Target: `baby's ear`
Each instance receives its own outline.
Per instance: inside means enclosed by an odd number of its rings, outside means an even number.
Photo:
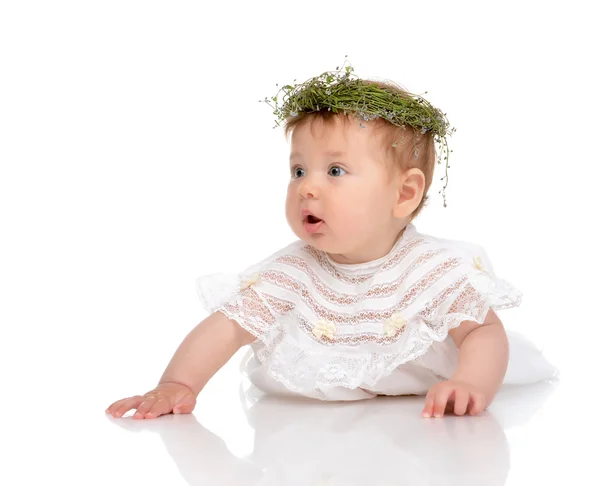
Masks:
[[[409,216],[418,206],[422,200],[425,184],[425,175],[419,168],[414,168],[406,171],[399,176],[398,189],[398,198],[393,213],[396,218],[404,218]]]

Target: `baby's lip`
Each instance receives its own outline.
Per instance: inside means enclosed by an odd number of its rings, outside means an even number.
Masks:
[[[303,210],[302,211],[302,216],[305,220],[308,216],[312,216],[316,218],[321,220],[322,219],[315,214],[315,213],[305,209]]]
[[[307,222],[310,224],[315,224],[324,223],[324,221],[319,217],[312,212],[308,210],[303,210],[302,213],[303,218],[303,222]]]

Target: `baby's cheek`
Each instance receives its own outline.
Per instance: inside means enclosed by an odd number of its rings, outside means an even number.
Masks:
[[[369,217],[368,204],[361,205],[356,199],[352,200],[348,200],[347,204],[337,208],[333,213],[336,217],[336,223],[345,229],[349,233],[359,233],[365,231],[369,225]]]
[[[302,224],[301,218],[300,214],[299,209],[295,208],[293,204],[288,203],[286,206],[286,219],[289,225],[296,234]]]

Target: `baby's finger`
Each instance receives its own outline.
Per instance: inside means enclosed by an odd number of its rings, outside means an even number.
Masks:
[[[470,414],[472,415],[476,415],[482,412],[485,408],[485,398],[482,394],[476,393],[478,394],[471,394],[472,405],[470,409]]]
[[[451,388],[445,388],[441,390],[436,394],[435,401],[433,411],[434,417],[438,418],[443,417],[446,406],[448,399],[455,391]]]
[[[123,400],[121,404],[117,407],[115,411],[112,412],[113,417],[120,417],[133,408],[137,408],[142,401],[143,401],[144,397],[138,395],[138,396],[131,397]]]
[[[155,418],[161,415],[169,413],[171,410],[171,405],[169,401],[164,397],[159,397],[152,405],[152,407],[145,412],[145,418]]]
[[[427,418],[431,417],[433,413],[433,409],[435,398],[435,389],[431,388],[428,392],[426,396],[424,408],[422,412],[423,417]]]
[[[108,414],[113,414],[116,409],[120,406],[120,404],[126,400],[128,399],[121,399],[114,402],[106,409],[105,413]]]
[[[454,400],[454,414],[461,416],[466,413],[469,402],[470,397],[468,392],[456,392]]]
[[[196,398],[192,395],[187,395],[175,405],[173,411],[174,414],[187,414],[192,412],[195,407],[196,403]]]
[[[134,419],[144,418],[146,414],[153,406],[156,400],[156,397],[152,395],[144,397],[143,396],[144,400],[136,407],[138,409],[133,416]]]

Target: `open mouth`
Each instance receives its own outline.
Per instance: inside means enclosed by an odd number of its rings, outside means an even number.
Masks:
[[[323,225],[324,225],[324,221],[317,217],[311,214],[307,214],[304,220],[304,227],[306,231],[310,234],[315,234],[320,231]]]
[[[312,215],[308,215],[306,219],[306,221],[310,224],[315,224],[321,222],[322,220]]]

